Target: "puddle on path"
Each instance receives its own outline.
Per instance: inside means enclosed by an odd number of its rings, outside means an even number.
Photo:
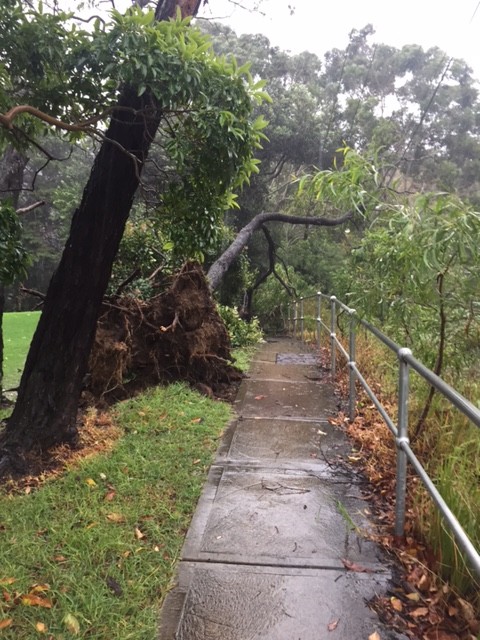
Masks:
[[[276,364],[287,365],[291,364],[304,365],[313,365],[317,364],[317,358],[314,354],[283,353],[277,353],[276,358]]]

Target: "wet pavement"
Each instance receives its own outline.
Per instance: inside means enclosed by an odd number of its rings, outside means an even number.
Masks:
[[[237,398],[237,417],[226,430],[186,538],[175,584],[166,599],[161,613],[159,640],[322,640],[365,640],[376,631],[382,640],[403,638],[382,625],[367,603],[375,595],[385,593],[392,570],[382,552],[366,535],[371,526],[367,518],[368,508],[362,497],[355,474],[339,461],[349,453],[349,445],[343,432],[329,423],[327,419],[338,411],[338,400],[331,385],[322,376],[314,355],[300,344],[287,339],[267,341],[258,351],[247,378],[243,382]],[[352,564],[364,572],[348,570],[345,565]]]

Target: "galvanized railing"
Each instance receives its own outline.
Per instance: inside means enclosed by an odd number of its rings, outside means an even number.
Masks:
[[[316,301],[316,314],[313,318],[315,325],[315,335],[319,349],[322,344],[321,331],[325,329],[329,336],[332,376],[336,374],[336,355],[338,350],[345,357],[349,370],[349,418],[352,422],[355,418],[356,396],[356,379],[360,382],[366,393],[377,409],[395,439],[397,454],[397,465],[395,534],[399,539],[403,538],[405,525],[405,512],[407,481],[407,460],[420,478],[454,536],[460,548],[464,553],[477,577],[480,578],[480,555],[411,448],[408,433],[408,414],[410,369],[412,369],[437,390],[475,425],[480,428],[480,411],[469,401],[414,357],[410,349],[401,347],[370,323],[358,317],[355,310],[342,303],[334,296],[329,296],[319,292],[315,295],[301,298],[293,303],[288,312],[289,329],[293,330],[294,337],[305,341],[305,301]],[[398,357],[398,406],[397,425],[391,418],[358,368],[355,360],[356,334],[356,326],[362,326],[372,334]],[[337,337],[337,308],[342,310],[349,315],[349,349],[345,349]],[[329,305],[329,325],[322,320],[323,306],[327,300]]]

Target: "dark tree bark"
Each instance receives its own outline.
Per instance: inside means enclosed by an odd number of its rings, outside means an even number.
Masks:
[[[0,161],[0,199],[4,199],[9,198],[12,202],[13,206],[17,209],[20,192],[22,188],[25,168],[28,162],[28,158],[13,147],[9,146]],[[3,317],[5,306],[5,290],[4,283],[0,282],[0,402],[3,396],[3,367],[4,353],[3,330]]]
[[[341,225],[353,217],[353,213],[350,212],[338,218],[334,219],[318,217],[291,216],[284,214],[272,212],[264,212],[256,216],[244,227],[239,232],[234,240],[218,259],[212,264],[208,272],[207,276],[211,289],[215,290],[220,284],[224,275],[228,270],[234,261],[245,247],[253,233],[260,228],[267,222],[281,222],[291,224],[299,224],[317,226],[329,226],[329,227]]]
[[[114,112],[103,144],[95,161],[79,207],[74,213],[70,233],[60,263],[51,280],[38,326],[32,342],[21,381],[16,406],[7,426],[6,445],[28,450],[34,445],[49,446],[57,442],[73,440],[76,434],[76,417],[78,404],[101,303],[107,286],[113,264],[139,181],[140,171],[158,126],[160,115],[148,93],[139,98],[134,90],[125,87],[119,101],[120,110]]]

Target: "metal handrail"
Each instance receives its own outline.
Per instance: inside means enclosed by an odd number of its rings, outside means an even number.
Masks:
[[[315,319],[317,344],[321,347],[321,329],[328,333],[330,341],[331,367],[332,376],[335,376],[337,349],[346,358],[349,370],[349,420],[354,421],[356,400],[355,381],[358,380],[382,417],[394,437],[397,451],[395,535],[398,539],[404,538],[407,478],[407,461],[410,463],[424,485],[454,536],[458,544],[470,562],[474,572],[480,579],[480,555],[437,489],[429,475],[411,449],[408,434],[408,413],[410,369],[412,369],[438,391],[476,426],[480,428],[480,410],[452,387],[414,357],[410,349],[401,347],[386,335],[367,321],[359,317],[356,311],[334,297],[318,292],[314,295],[303,297],[294,302],[293,327],[294,337],[297,338],[299,320],[300,338],[303,343],[305,335],[304,301],[316,299],[316,315]],[[361,325],[379,340],[397,356],[399,366],[398,373],[398,416],[396,425],[359,370],[355,361],[356,325]],[[349,338],[348,352],[337,338],[336,331],[337,307],[350,315]],[[330,304],[330,326],[323,321],[321,316],[323,300],[328,300]]]

